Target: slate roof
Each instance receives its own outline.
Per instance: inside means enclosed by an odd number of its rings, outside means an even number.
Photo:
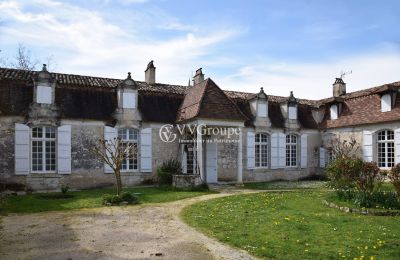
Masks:
[[[245,125],[252,125],[253,116],[248,101],[257,94],[235,91],[217,91],[218,86],[211,80],[207,80],[194,87],[156,83],[151,85],[141,81],[136,81],[139,91],[138,105],[144,120],[158,122],[175,122],[181,118],[187,119],[196,116],[219,118],[221,113],[232,118],[245,120]],[[297,99],[298,105],[298,118],[300,125],[304,128],[330,128],[396,121],[400,120],[400,93],[398,93],[394,107],[390,112],[380,112],[380,95],[388,91],[400,91],[400,81],[362,90],[349,93],[340,97],[344,109],[338,119],[330,121],[329,110],[329,104],[339,101],[333,97],[317,100]],[[57,80],[56,103],[60,107],[61,117],[68,118],[103,120],[109,120],[117,105],[115,87],[123,80],[117,79],[56,73],[51,73],[52,77]],[[5,68],[0,68],[0,116],[9,115],[15,115],[26,116],[33,96],[33,80],[39,72],[34,72]],[[288,97],[274,96],[267,93],[269,104],[269,115],[272,125],[276,127],[284,127],[284,119],[280,107],[280,103],[288,101]],[[317,125],[312,116],[312,108],[325,107],[325,117],[321,124]],[[207,84],[213,87],[204,102],[198,98],[203,97],[207,89]],[[218,96],[213,100],[214,94]],[[221,99],[225,102],[221,105]],[[228,116],[227,110],[231,111]]]

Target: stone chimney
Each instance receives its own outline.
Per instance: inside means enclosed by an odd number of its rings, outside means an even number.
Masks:
[[[196,73],[194,77],[193,76],[193,81],[194,85],[198,85],[197,84],[202,82],[203,80],[204,82],[204,74],[202,72],[202,68],[200,68],[196,70]]]
[[[333,85],[333,95],[334,97],[338,97],[346,94],[346,82],[345,84],[342,78],[336,78],[336,79]]]
[[[153,84],[157,81],[155,81],[156,73],[156,69],[153,63],[153,60],[149,62],[145,71],[145,82],[149,84]]]

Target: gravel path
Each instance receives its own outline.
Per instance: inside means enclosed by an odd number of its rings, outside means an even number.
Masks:
[[[199,259],[203,260],[210,259],[255,259],[244,251],[232,248],[200,233],[188,226],[180,220],[179,214],[184,207],[200,201],[241,193],[251,193],[256,191],[240,191],[229,189],[217,194],[212,194],[168,203],[125,207],[106,207],[94,209],[87,209],[64,212],[54,212],[19,215],[10,215],[2,218],[0,233],[0,251],[1,259],[138,259]]]

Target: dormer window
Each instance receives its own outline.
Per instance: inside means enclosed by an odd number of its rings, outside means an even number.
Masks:
[[[260,117],[267,117],[267,104],[265,103],[258,103],[257,106],[257,116]]]
[[[333,104],[332,106],[331,104],[330,111],[331,120],[336,120],[338,117],[338,106],[337,104]]]
[[[135,82],[131,77],[130,71],[127,78],[122,82],[122,83],[118,85],[117,89],[118,93],[118,107],[124,109],[136,109],[137,107],[137,100],[138,92],[137,87]]]
[[[45,104],[50,104],[52,103],[53,89],[52,87],[42,85],[38,85],[37,88],[36,99],[36,103]]]
[[[129,109],[133,109],[136,108],[136,94],[132,92],[124,92],[122,96],[123,102],[122,100],[123,108]]]
[[[384,94],[383,96],[382,94],[381,101],[381,112],[387,112],[391,111],[392,105],[392,98],[390,94]]]
[[[291,91],[290,94],[288,101],[288,118],[291,120],[297,120],[297,101],[293,94],[293,91]]]

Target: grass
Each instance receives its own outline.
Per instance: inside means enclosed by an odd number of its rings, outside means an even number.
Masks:
[[[185,221],[203,232],[233,246],[246,250],[257,257],[277,259],[350,259],[381,259],[400,259],[400,217],[366,216],[342,212],[325,206],[320,202],[327,196],[325,191],[298,190],[290,192],[267,192],[255,194],[231,196],[198,203],[184,209],[182,216]]]
[[[250,183],[246,183],[245,182],[244,187],[248,189],[267,190],[291,190],[296,189],[294,190],[301,189],[321,189],[325,187],[327,182],[321,181],[274,181],[272,182],[268,182]]]
[[[11,196],[6,198],[0,206],[0,214],[17,213],[31,213],[49,211],[54,211],[101,207],[102,205],[102,196],[105,194],[115,194],[115,188],[105,188],[103,189],[98,189],[69,192],[67,193],[73,197],[68,198],[60,198],[61,193],[48,193],[48,197],[41,193],[19,196]],[[197,191],[176,191],[169,188],[147,187],[135,187],[133,188],[127,188],[123,191],[128,191],[136,194],[139,198],[140,203],[158,203],[167,202],[203,195],[211,192]]]

